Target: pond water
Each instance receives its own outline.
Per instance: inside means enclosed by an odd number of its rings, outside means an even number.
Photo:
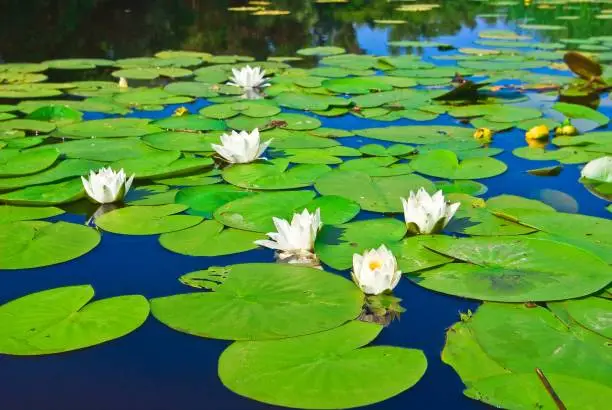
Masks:
[[[503,150],[493,157],[507,166],[507,171],[489,174],[491,163],[477,166],[476,179],[488,189],[479,198],[514,195],[542,202],[560,212],[598,217],[605,228],[610,215],[605,192],[595,195],[578,179],[585,162],[611,153],[612,127],[601,117],[612,117],[612,103],[606,90],[589,96],[562,95],[569,108],[554,110],[560,87],[579,81],[562,62],[566,50],[579,50],[598,58],[604,67],[603,79],[612,78],[612,23],[612,2],[511,1],[471,1],[417,2],[352,0],[338,4],[310,1],[274,1],[268,6],[236,1],[74,1],[60,6],[54,2],[32,1],[27,6],[12,0],[3,8],[9,19],[0,28],[0,51],[4,63],[30,63],[69,58],[121,59],[152,56],[161,50],[195,50],[218,55],[251,56],[259,63],[270,57],[295,56],[298,50],[327,46],[342,47],[347,53],[384,56],[416,55],[414,60],[389,59],[387,66],[356,59],[339,65],[319,64],[321,56],[288,62],[305,76],[327,79],[356,77],[391,78],[397,82],[379,83],[395,90],[414,89],[420,94],[386,101],[401,104],[375,116],[376,104],[356,110],[349,108],[337,115],[298,109],[302,102],[291,99],[281,105],[283,113],[305,115],[319,119],[321,127],[353,131],[353,135],[336,139],[344,146],[358,149],[370,143],[389,147],[399,141],[422,147],[413,140],[383,139],[370,129],[388,127],[429,126],[434,137],[441,135],[441,125],[469,128],[469,135],[434,147],[461,153],[474,139],[470,136],[476,128],[500,126],[488,147]],[[141,327],[126,336],[84,349],[50,355],[0,355],[0,407],[13,410],[47,409],[149,409],[257,409],[280,408],[240,396],[224,386],[218,376],[218,358],[232,342],[195,336],[171,329],[150,315]],[[0,304],[46,289],[89,284],[95,289],[95,300],[124,295],[142,295],[148,299],[191,292],[178,278],[190,272],[240,263],[275,263],[273,250],[259,248],[224,256],[198,257],[174,253],[160,246],[159,235],[120,234],[101,229],[101,243],[82,256],[55,265],[14,270],[0,254]],[[403,278],[393,292],[406,311],[383,330],[372,344],[422,350],[427,358],[427,370],[416,385],[367,409],[431,408],[476,409],[489,407],[464,395],[465,384],[454,369],[440,360],[448,329],[468,310],[476,312],[484,298],[467,299],[436,292]],[[187,98],[186,102],[166,104],[160,95],[112,101],[120,92],[97,93],[109,84],[94,88],[82,83],[77,87],[67,86],[62,94],[34,100],[82,100],[84,96],[109,110],[104,112],[73,106],[83,112],[83,121],[120,117],[159,120],[171,117],[182,106],[194,115],[204,108],[239,100],[237,92],[214,93],[208,98]],[[564,114],[574,117],[574,124],[583,135],[602,132],[601,150],[577,148],[571,155],[548,160],[526,159],[525,155],[545,155],[538,151],[514,151],[528,146],[524,132],[541,121],[528,110],[540,110],[546,118],[562,122]],[[498,88],[480,90],[490,98],[481,107],[496,103],[521,107],[516,111],[500,111],[502,118],[494,122],[495,110],[487,111],[482,123],[471,119],[477,115],[457,115],[458,104],[436,111],[444,103],[430,99],[450,90],[455,71],[476,82],[488,80]],[[142,62],[119,67],[102,65],[91,69],[44,69],[48,84],[94,81],[118,82],[112,72],[119,69],[147,70],[152,65]],[[61,134],[67,122],[36,133],[29,125],[2,125],[46,105],[42,103],[30,110],[5,109],[12,117],[1,118],[0,132],[24,129],[27,137],[53,135],[40,145],[60,145],[80,136]],[[31,71],[0,66],[0,104],[16,105],[30,99],[28,86],[11,95],[6,87],[22,85]],[[80,194],[82,199],[54,204],[66,212],[45,220],[69,222],[83,226],[97,208]],[[567,229],[544,228],[534,227],[576,247],[584,245],[593,259],[603,258],[611,239],[609,234],[591,243],[563,239]],[[55,183],[81,175],[77,173],[50,181],[9,184],[18,174],[0,179],[0,203],[23,205],[23,201],[10,201],[10,194],[28,186]],[[160,89],[170,83],[191,80],[164,76],[150,80],[128,72],[129,90],[144,87]],[[296,93],[295,83],[282,90],[280,80],[289,68],[281,65],[267,69],[274,75],[268,98],[277,105],[279,92]],[[282,125],[269,131],[280,144],[266,152],[271,161],[294,154],[289,143],[283,148]],[[353,221],[392,218],[403,221],[400,211],[362,210]],[[3,150],[34,149],[0,133],[0,164]],[[564,167],[558,176],[533,176],[526,171],[560,164]],[[539,302],[588,296],[610,285],[604,283],[596,289],[569,296],[511,301]],[[9,243],[17,228],[3,235],[0,217],[0,251],[14,251]],[[318,88],[329,95],[362,98],[349,91],[335,93],[320,82],[301,89]],[[468,236],[469,232],[455,220],[444,230],[446,235]],[[152,192],[133,189],[125,200],[129,206]],[[368,373],[351,375],[364,385],[378,384]],[[161,185],[160,177],[136,180],[136,186]],[[260,10],[287,10],[285,15],[251,15]],[[325,270],[350,278],[350,269],[334,269],[324,263]],[[546,140],[538,146],[552,152],[562,145]],[[498,219],[485,237],[495,239],[500,228]],[[269,126],[267,115],[244,123]],[[332,67],[336,72],[306,72],[318,66]],[[609,397],[612,386],[601,383],[602,397]],[[473,49],[489,50],[490,57],[479,58]],[[80,158],[76,149],[57,160]],[[0,328],[0,352],[4,352],[6,336]],[[111,163],[132,156],[115,152]],[[358,192],[366,181],[357,179],[351,189]],[[421,98],[421,92],[433,93],[415,105],[409,100]],[[314,192],[313,182],[294,187]],[[219,128],[206,128],[207,135],[220,136]],[[154,149],[165,149],[145,136],[140,134]],[[432,182],[446,179],[422,171]],[[411,87],[397,86],[400,80],[413,80]],[[407,109],[405,116],[389,117],[400,109]],[[250,11],[229,11],[233,7],[252,7]],[[458,198],[467,210],[472,199]],[[414,157],[403,155],[399,162],[416,161]],[[337,85],[360,90],[358,83]],[[480,367],[482,357],[474,357],[473,367]],[[354,158],[339,154],[345,165]],[[591,108],[585,113],[576,109],[580,104]],[[600,314],[609,324],[609,310]],[[412,41],[393,47],[389,42]],[[552,364],[552,373],[565,374]],[[501,43],[510,41],[517,42],[513,48]],[[590,402],[579,408],[598,408]],[[242,65],[229,57],[225,63]],[[211,171],[201,167],[191,174]],[[528,286],[547,287],[537,281]],[[611,298],[605,291],[597,299]],[[571,222],[578,231],[584,224]],[[564,396],[573,405],[577,398]],[[186,189],[180,183],[170,189]],[[197,69],[190,64],[178,69]],[[425,147],[418,156],[429,155]],[[369,88],[362,96],[374,95]],[[201,67],[215,64],[202,61]],[[71,338],[69,328],[63,338]]]

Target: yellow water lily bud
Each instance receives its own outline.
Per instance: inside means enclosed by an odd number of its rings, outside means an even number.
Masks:
[[[528,131],[526,132],[525,136],[527,140],[537,140],[548,139],[550,132],[549,128],[545,125],[540,125],[532,128]]]
[[[555,131],[555,135],[560,136],[575,136],[579,134],[579,132],[576,127],[572,125],[569,119],[566,119],[561,126],[556,128]]]
[[[531,139],[526,139],[528,146],[532,148],[545,148],[548,143],[548,140],[544,139],[539,140]]]
[[[491,141],[493,136],[493,132],[489,129],[487,128],[479,128],[474,132],[473,137],[478,140]]]
[[[176,116],[182,116],[188,114],[189,114],[189,110],[185,107],[181,106],[183,107],[180,107],[175,110],[173,115]]]
[[[120,77],[118,84],[119,88],[127,88],[129,87],[127,79],[123,77]]]

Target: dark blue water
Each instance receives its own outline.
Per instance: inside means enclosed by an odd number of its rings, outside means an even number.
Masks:
[[[203,409],[252,410],[274,408],[238,396],[226,389],[217,378],[217,359],[229,342],[199,338],[173,331],[150,317],[142,327],[126,337],[85,350],[42,357],[20,357],[0,356],[0,410],[136,410]],[[0,303],[34,292],[67,285],[92,284],[96,291],[96,299],[129,294],[141,294],[150,298],[191,291],[176,279],[183,274],[211,266],[248,262],[273,262],[273,252],[261,249],[225,258],[197,258],[172,253],[159,246],[157,237],[122,236],[104,232],[101,244],[89,254],[65,264],[32,270],[0,272]],[[446,329],[459,319],[459,312],[476,309],[477,303],[428,291],[404,279],[394,291],[407,311],[380,334],[375,343],[423,349],[429,362],[426,374],[416,386],[399,396],[368,408],[381,409],[427,408],[467,410],[487,407],[462,396],[463,385],[454,371],[440,361]],[[606,202],[593,196],[578,182],[579,166],[567,165],[559,177],[539,177],[526,174],[526,170],[556,164],[552,162],[523,160],[510,154],[513,148],[525,145],[523,131],[514,130],[496,136],[492,145],[506,150],[497,157],[509,166],[509,171],[497,177],[481,180],[489,189],[484,198],[501,194],[512,194],[542,200],[542,189],[562,191],[575,199],[582,214],[606,217]],[[373,54],[386,54],[387,31],[364,27],[356,29],[360,47]],[[320,118],[325,127],[352,129],[388,126],[392,123],[367,120],[347,115],[339,118]],[[471,46],[478,29],[499,27],[479,20],[475,29],[462,28],[456,36],[440,40],[451,40],[456,45]],[[391,125],[457,124],[453,118],[444,115],[431,122],[398,121]],[[138,112],[130,115],[151,118],[161,118],[170,115],[176,106],[157,112]],[[68,214],[58,218],[82,224],[86,216]],[[373,142],[362,138],[349,138],[341,141],[356,146]],[[207,103],[199,101],[187,107],[195,111]],[[102,114],[88,113],[87,119],[100,118]],[[610,115],[612,111],[608,105],[601,110]],[[566,203],[553,203],[557,207],[570,206]],[[364,383],[375,383],[364,376]],[[440,53],[428,50],[427,55]]]

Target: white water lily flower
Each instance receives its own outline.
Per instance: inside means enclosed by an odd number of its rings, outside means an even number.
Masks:
[[[259,159],[272,141],[271,139],[264,143],[260,143],[260,136],[259,131],[256,127],[251,133],[244,131],[239,132],[233,131],[230,135],[224,134],[220,137],[222,145],[211,144],[212,148],[229,163],[248,163]]]
[[[100,169],[98,172],[91,171],[88,179],[81,177],[84,188],[88,196],[94,201],[100,204],[106,204],[121,201],[130,189],[134,178],[133,174],[128,180],[123,169],[116,172],[109,167]]]
[[[393,290],[397,285],[401,276],[401,271],[398,270],[397,262],[392,252],[385,247],[385,245],[381,245],[378,249],[374,249],[367,251],[362,255],[356,254],[353,255],[353,264],[352,279],[365,294],[372,295],[378,295],[384,292]]]
[[[127,88],[129,87],[127,79],[123,77],[120,77],[118,84],[119,88]]]
[[[268,233],[270,240],[261,240],[255,241],[255,244],[278,251],[280,260],[285,260],[289,259],[294,262],[301,263],[316,261],[316,256],[314,253],[314,248],[316,237],[322,226],[319,207],[314,213],[310,214],[306,208],[301,214],[294,214],[291,223],[284,219],[272,218],[277,231]]]
[[[264,78],[265,74],[265,70],[261,70],[260,66],[252,68],[248,65],[240,69],[232,69],[233,76],[232,76],[227,84],[240,87],[246,89],[260,88],[269,86],[266,79]]]
[[[609,183],[612,182],[612,156],[606,156],[591,161],[587,163],[584,167],[581,172],[581,176],[587,179]]]
[[[445,227],[455,214],[461,203],[450,204],[446,200],[441,190],[430,196],[423,187],[415,194],[412,190],[408,199],[401,198],[403,204],[405,221],[411,231],[422,234],[430,234],[439,232]]]

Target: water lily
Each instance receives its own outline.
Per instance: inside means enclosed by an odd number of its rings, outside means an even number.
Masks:
[[[88,196],[94,201],[100,204],[106,204],[121,201],[130,189],[134,178],[133,174],[128,180],[123,169],[116,172],[109,167],[100,169],[98,172],[91,171],[88,179],[81,177],[84,188]]]
[[[491,142],[493,135],[493,133],[490,129],[486,128],[479,128],[474,132],[473,136],[475,139],[487,142]]]
[[[587,163],[584,167],[581,172],[581,176],[584,178],[595,181],[599,181],[608,183],[612,182],[612,156],[606,156],[591,161]]]
[[[229,163],[248,163],[259,159],[272,141],[271,139],[261,144],[259,131],[256,127],[251,133],[244,131],[238,133],[232,130],[231,134],[224,134],[220,136],[221,145],[211,144],[212,148]]]
[[[267,248],[277,250],[279,259],[293,263],[310,263],[318,261],[314,252],[314,246],[317,235],[322,226],[319,208],[312,214],[306,209],[301,213],[294,214],[290,223],[286,220],[278,218],[272,218],[277,231],[266,234],[271,239],[254,241],[256,244]]]
[[[123,77],[120,77],[118,84],[118,87],[121,88],[127,88],[129,87],[127,79]]]
[[[441,190],[430,196],[423,187],[415,194],[412,190],[408,199],[401,198],[403,204],[405,221],[408,227],[409,231],[422,234],[430,234],[439,232],[445,227],[455,214],[461,203],[450,204],[445,198]]]
[[[262,88],[270,85],[265,78],[265,70],[261,70],[260,66],[252,68],[248,65],[240,69],[232,69],[233,75],[228,83],[228,85],[238,86],[244,89]]]
[[[547,139],[549,136],[550,132],[549,128],[545,125],[540,125],[532,128],[528,131],[526,132],[525,136],[527,140],[536,140]]]
[[[579,134],[579,132],[576,127],[572,125],[570,119],[568,118],[567,117],[560,127],[555,128],[555,135],[560,136],[575,136]]]
[[[363,292],[369,295],[379,295],[386,291],[392,291],[397,285],[401,276],[401,271],[398,270],[397,262],[392,252],[385,247],[385,245],[381,245],[378,249],[373,249],[366,251],[363,255],[357,254],[353,254],[353,264],[352,279]]]
[[[181,106],[174,111],[173,116],[182,116],[186,115],[190,113],[188,109],[186,107],[182,106]]]

